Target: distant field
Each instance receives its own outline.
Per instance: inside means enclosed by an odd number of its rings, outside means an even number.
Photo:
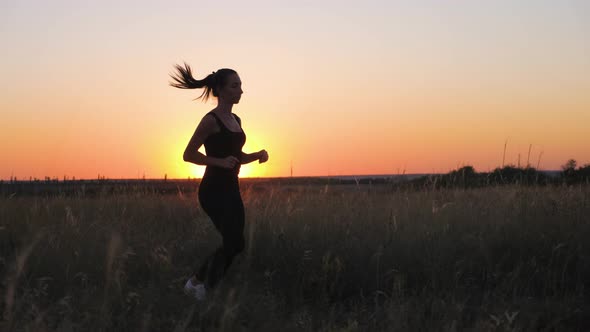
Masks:
[[[35,195],[3,192],[0,198],[0,331],[393,331],[537,331],[590,331],[590,185],[530,187],[510,186],[477,189],[403,190],[386,183],[369,183],[244,181],[242,188],[247,214],[247,249],[232,266],[228,276],[206,304],[195,304],[182,293],[182,287],[194,266],[219,244],[220,238],[199,207],[195,191],[197,182],[188,182],[187,187],[171,186],[166,195],[144,186],[98,190],[89,193],[77,186],[66,194],[57,192]]]
[[[0,181],[0,195],[61,195],[92,196],[110,194],[124,194],[132,192],[168,194],[189,193],[197,190],[200,179],[192,179],[107,179],[61,180],[55,179],[51,180],[13,181]],[[240,179],[242,186],[266,187],[268,186],[283,187],[317,185],[341,185],[352,184],[356,185],[373,184],[395,184],[405,182],[424,175],[418,174],[409,175],[378,175],[323,177],[295,177],[273,178],[246,178]]]

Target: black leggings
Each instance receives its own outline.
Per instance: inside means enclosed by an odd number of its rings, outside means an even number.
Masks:
[[[208,257],[195,272],[195,276],[200,280],[204,282],[207,288],[214,288],[217,282],[221,279],[232,262],[235,256],[244,250],[245,243],[244,236],[244,208],[239,189],[239,185],[237,176],[204,176],[199,187],[199,201],[203,209],[211,219],[216,228],[222,235],[222,245],[211,254]]]

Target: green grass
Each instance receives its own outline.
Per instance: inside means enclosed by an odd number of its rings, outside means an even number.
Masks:
[[[205,304],[196,304],[182,293],[182,287],[193,268],[220,243],[220,237],[198,205],[196,195],[161,195],[139,192],[93,197],[0,197],[0,330],[5,331],[344,331],[484,331],[589,330],[590,324],[590,187],[496,187],[468,190],[404,191],[385,186],[283,186],[268,184],[242,186],[247,215],[246,228],[247,249],[234,263],[224,281]]]

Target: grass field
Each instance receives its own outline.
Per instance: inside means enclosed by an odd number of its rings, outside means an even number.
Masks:
[[[182,293],[182,286],[195,266],[219,244],[220,238],[200,208],[195,193],[164,195],[139,191],[88,197],[83,195],[42,197],[13,195],[0,198],[0,331],[411,331],[590,331],[590,186],[494,187],[480,189],[402,190],[385,185],[363,186],[313,185],[283,186],[270,184],[242,186],[247,215],[247,248],[233,264],[226,279],[204,304],[196,304]]]

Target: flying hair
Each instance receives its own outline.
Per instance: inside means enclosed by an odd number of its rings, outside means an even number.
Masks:
[[[225,85],[228,75],[237,73],[232,69],[225,68],[215,71],[208,75],[202,80],[198,80],[193,77],[191,68],[185,61],[184,66],[176,64],[174,66],[176,72],[170,75],[173,81],[169,82],[170,86],[182,89],[197,89],[204,88],[204,90],[197,99],[202,99],[204,102],[208,100],[211,94],[217,98],[219,89]]]

